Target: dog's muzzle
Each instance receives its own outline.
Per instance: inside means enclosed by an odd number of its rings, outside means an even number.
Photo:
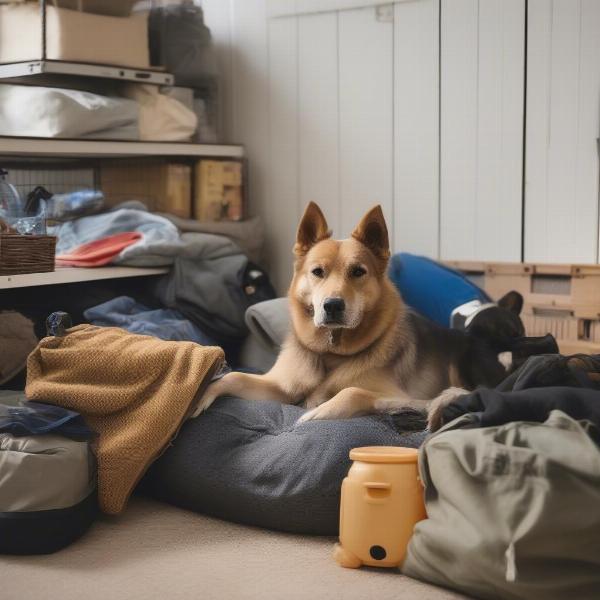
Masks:
[[[341,298],[327,298],[323,304],[323,309],[325,313],[325,324],[344,324],[345,301]]]

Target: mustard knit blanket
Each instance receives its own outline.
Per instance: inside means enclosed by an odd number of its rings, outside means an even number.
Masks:
[[[146,470],[174,437],[188,414],[192,412],[213,375],[221,365],[224,357],[222,349],[215,347],[203,347],[191,342],[172,342],[130,333],[121,329],[82,325],[69,329],[65,337],[45,337],[28,357],[26,394],[28,399],[57,405],[77,411],[82,414],[89,426],[99,434],[97,449],[99,506],[108,515],[122,512],[133,489]]]

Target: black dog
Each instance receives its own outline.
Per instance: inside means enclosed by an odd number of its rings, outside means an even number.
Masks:
[[[504,296],[494,305],[484,307],[469,320],[464,330],[444,328],[413,312],[411,316],[412,325],[419,339],[419,346],[423,356],[455,365],[455,373],[450,373],[448,385],[470,390],[480,386],[494,388],[530,355],[545,353],[558,353],[555,339],[550,335],[541,338],[525,337],[525,331],[520,316],[523,305],[523,297],[517,291],[511,291]],[[502,357],[502,353],[511,353],[507,357]],[[503,362],[500,358],[508,358]]]

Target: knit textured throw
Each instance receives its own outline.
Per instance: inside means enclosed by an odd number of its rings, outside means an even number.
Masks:
[[[26,393],[28,399],[57,405],[80,412],[90,427],[99,434],[97,453],[99,502],[101,510],[109,515],[122,512],[133,489],[146,470],[175,436],[187,415],[191,412],[224,358],[223,351],[216,347],[203,347],[191,342],[169,342],[146,336],[133,334],[121,329],[82,325],[69,329],[64,337],[46,337],[28,357]]]

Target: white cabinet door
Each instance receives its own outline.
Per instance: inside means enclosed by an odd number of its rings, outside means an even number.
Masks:
[[[464,259],[518,261],[521,257],[524,81],[524,40],[525,0],[441,0],[441,83],[440,218],[441,258],[446,259]]]
[[[598,189],[599,171],[597,139],[600,135],[600,2],[596,0],[529,0],[528,27],[526,162],[525,213],[525,260],[531,261],[592,263],[598,261]]]
[[[394,4],[394,235],[395,249],[437,258],[439,254],[439,9],[439,0],[420,0]]]
[[[340,204],[339,208],[341,233],[344,237],[350,234],[364,213],[375,204],[381,204],[392,237],[393,232],[393,14],[393,6],[378,9],[372,7],[338,12],[339,44],[339,64]]]

